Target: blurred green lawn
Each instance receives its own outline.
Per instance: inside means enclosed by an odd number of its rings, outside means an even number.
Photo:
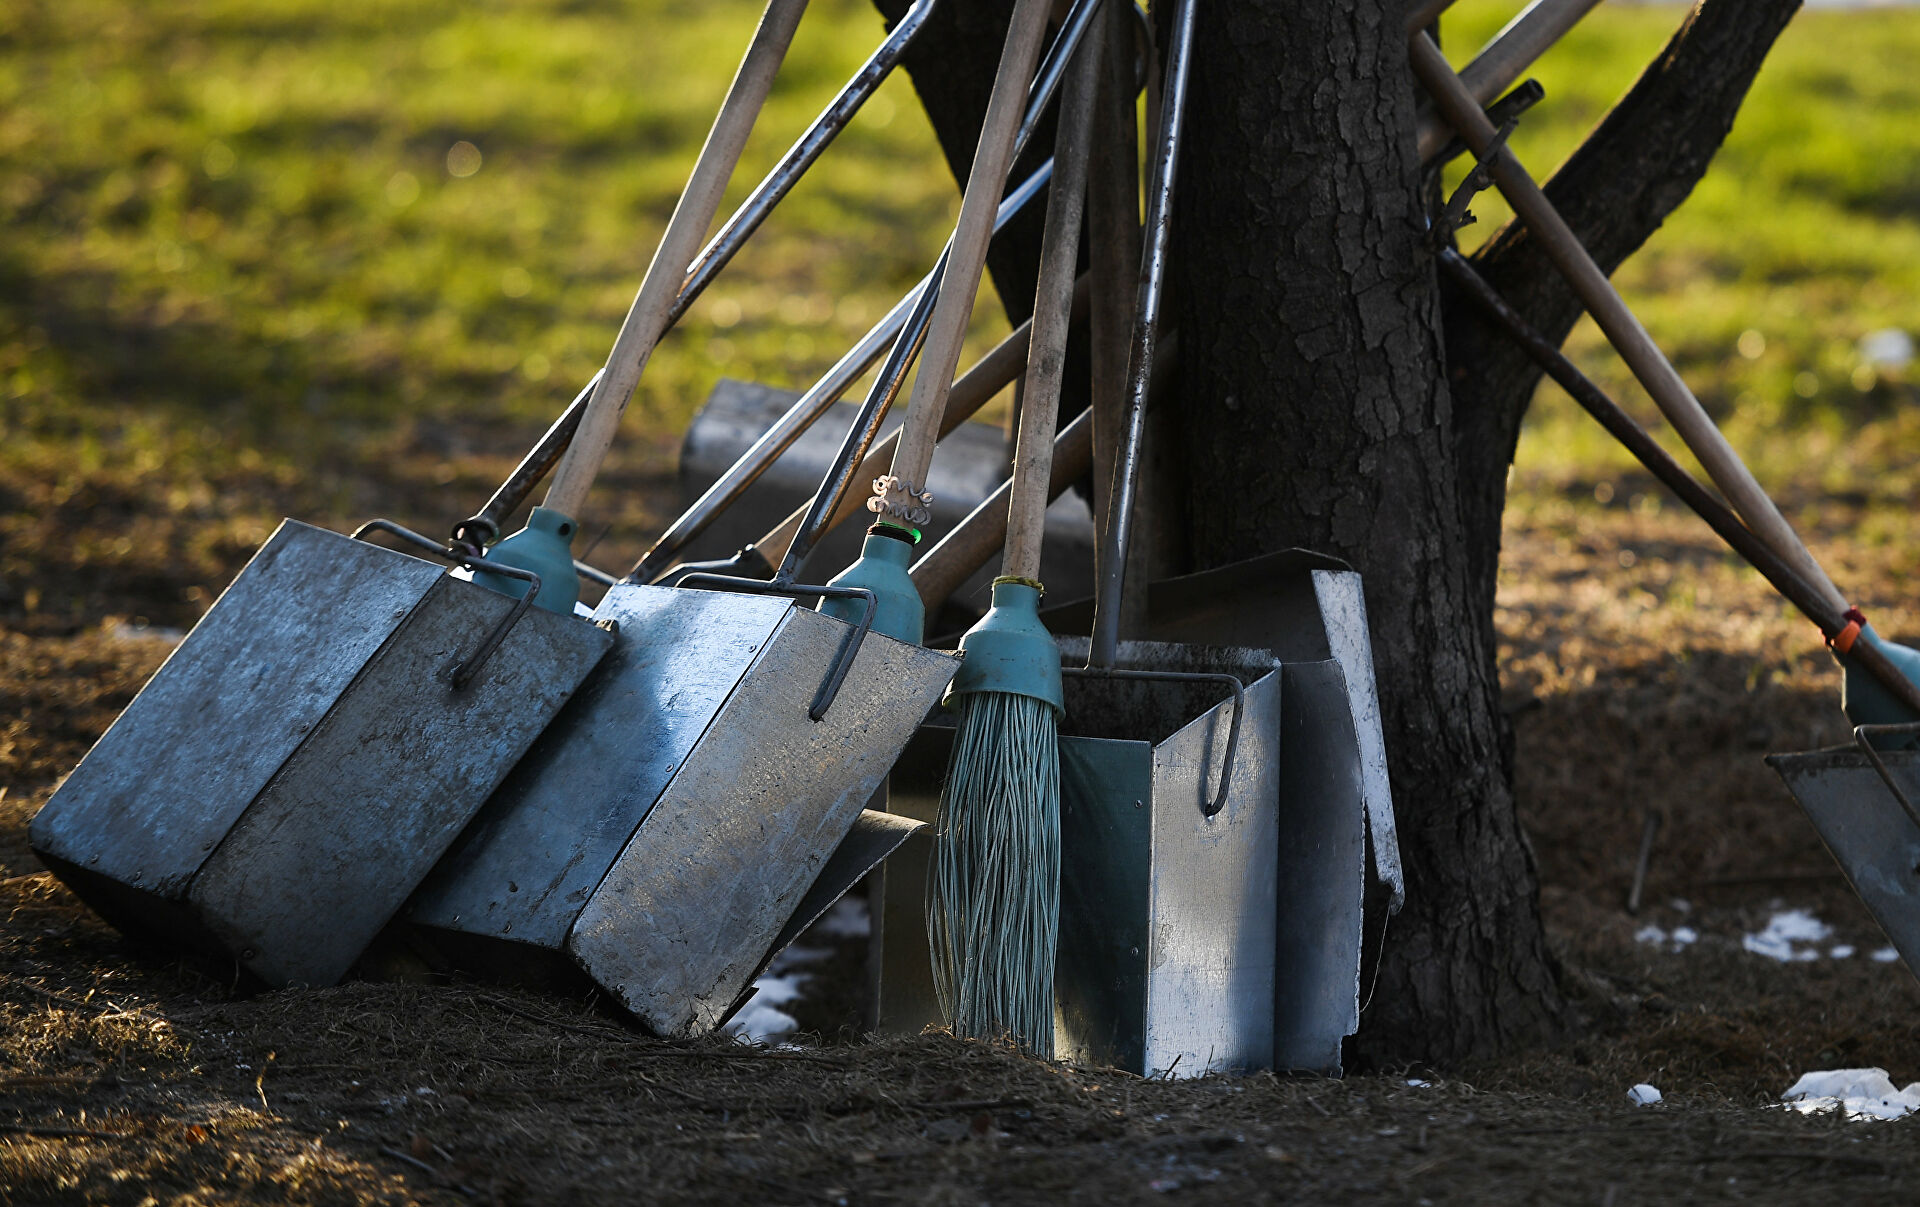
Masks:
[[[469,510],[603,358],[760,7],[751,0],[390,0],[372,5],[293,0],[0,0],[0,617],[68,626],[109,613],[188,621],[284,510],[340,525],[383,511],[435,530]],[[1767,481],[1805,495],[1838,488],[1904,499],[1920,429],[1901,373],[1868,369],[1855,350],[1861,334],[1885,326],[1920,331],[1920,12],[1802,13],[1781,42],[1720,160],[1700,190],[1618,280]],[[957,198],[906,79],[892,80],[655,357],[630,415],[615,487],[666,466],[672,441],[720,374],[800,386],[838,356],[931,262]],[[1679,7],[1602,7],[1537,69],[1549,98],[1523,122],[1515,146],[1542,173],[1566,154],[1682,19]],[[867,0],[814,0],[726,204],[737,201],[883,35]],[[1549,386],[1521,446],[1518,498],[1590,488],[1628,463]],[[1446,24],[1450,51],[1464,55],[1521,6],[1461,0]],[[1630,396],[1593,330],[1583,326],[1572,343],[1582,364]],[[628,544],[658,519],[627,497],[604,504]],[[975,343],[1004,330],[994,307],[982,306]],[[1490,197],[1477,207],[1487,232],[1500,211]]]

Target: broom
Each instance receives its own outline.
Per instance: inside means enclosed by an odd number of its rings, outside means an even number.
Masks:
[[[956,1036],[1007,1038],[1044,1057],[1053,1054],[1053,976],[1059,902],[1060,855],[1058,725],[1063,703],[1059,649],[1038,616],[1040,555],[1088,169],[1088,152],[1104,25],[1096,24],[1080,48],[1062,99],[1053,188],[1042,245],[1026,377],[1017,435],[1002,574],[993,581],[991,610],[959,643],[965,657],[946,698],[958,712],[958,727],[936,819],[928,886],[928,930],[937,1000]]]

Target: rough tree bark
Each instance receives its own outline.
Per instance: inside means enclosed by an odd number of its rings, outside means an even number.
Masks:
[[[1299,544],[1349,559],[1365,577],[1409,890],[1407,907],[1393,925],[1357,1054],[1370,1062],[1458,1063],[1564,1033],[1572,1023],[1538,917],[1536,873],[1510,790],[1510,735],[1499,709],[1492,606],[1506,468],[1538,373],[1466,307],[1445,304],[1424,239],[1425,198],[1414,147],[1415,86],[1407,68],[1401,0],[1339,0],[1314,6],[1267,0],[1211,0],[1198,10],[1196,61],[1175,217],[1172,315],[1182,335],[1178,395],[1187,481],[1187,568],[1200,569]],[[1608,270],[1630,255],[1689,192],[1724,137],[1760,62],[1800,0],[1704,0],[1646,74],[1547,190]],[[910,71],[959,176],[1007,7],[1004,0],[950,6],[951,32],[930,30]],[[1481,256],[1482,269],[1541,329],[1563,339],[1580,309],[1521,230],[1504,231]],[[1011,245],[993,275],[1012,314],[1029,306],[1031,271]],[[902,0],[875,0],[891,14]]]

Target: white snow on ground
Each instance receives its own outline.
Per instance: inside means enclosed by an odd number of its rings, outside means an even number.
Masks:
[[[1810,962],[1821,958],[1850,959],[1861,951],[1855,945],[1842,942],[1826,945],[1834,930],[1806,909],[1775,910],[1764,929],[1742,936],[1742,947],[1748,952],[1781,962]],[[1669,930],[1650,922],[1633,932],[1635,940],[1677,954],[1700,940],[1701,933],[1693,926],[1681,925]],[[1900,959],[1897,950],[1890,946],[1873,949],[1867,957],[1878,963],[1890,963]],[[1677,899],[1671,905],[1680,912],[1687,912],[1690,906]]]
[[[1911,1083],[1903,1090],[1896,1088],[1885,1070],[1877,1068],[1813,1071],[1804,1075],[1782,1095],[1785,1108],[1809,1115],[1839,1110],[1849,1119],[1896,1119],[1920,1109],[1920,1082]]]
[[[1634,935],[1637,942],[1665,946],[1672,952],[1678,952],[1699,939],[1699,934],[1695,928],[1688,926],[1680,926],[1668,931],[1656,925],[1649,924],[1640,928]]]
[[[754,984],[755,994],[723,1028],[724,1033],[756,1043],[778,1044],[798,1030],[798,1021],[781,1008],[805,996],[805,985],[813,976],[804,969],[833,955],[832,947],[808,947],[795,944],[782,951]],[[831,939],[864,938],[872,929],[865,900],[843,897],[805,933]]]
[[[1642,1083],[1634,1085],[1628,1092],[1629,1098],[1637,1105],[1655,1105],[1663,1102],[1663,1096],[1660,1090],[1650,1084]]]
[[[1743,947],[1749,952],[1783,962],[1804,962],[1818,959],[1822,953],[1813,945],[1832,936],[1832,928],[1804,909],[1775,911],[1764,930],[1743,936]]]

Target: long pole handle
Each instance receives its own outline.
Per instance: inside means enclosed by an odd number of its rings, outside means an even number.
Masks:
[[[1011,475],[1010,514],[1001,575],[1037,581],[1049,494],[1052,454],[1074,304],[1076,270],[1088,183],[1092,126],[1102,70],[1106,22],[1096,22],[1079,49],[1062,97],[1055,151],[1056,179],[1050,196],[1042,239],[1025,379]]]
[[[1487,43],[1459,73],[1459,78],[1480,106],[1488,105],[1502,93],[1534,62],[1572,29],[1601,0],[1535,0]],[[1447,144],[1452,132],[1448,124],[1433,113],[1422,114],[1418,129],[1419,158],[1423,164],[1432,158]]]
[[[600,382],[565,455],[556,469],[545,500],[545,507],[577,518],[647,362],[662,334],[691,262],[717,210],[725,188],[804,11],[807,0],[770,0],[620,331]]]
[[[1028,319],[953,382],[942,421],[939,439],[944,439],[972,417],[1026,369],[1032,327]],[[771,564],[778,564],[786,557],[815,501],[810,498],[752,545]],[[899,433],[897,429],[873,444],[853,476],[854,480],[870,479],[886,472],[898,445]],[[830,532],[856,515],[865,514],[864,500],[849,492],[836,503],[824,528]],[[1083,277],[1075,294],[1075,307],[1084,307],[1086,281]]]
[[[933,612],[1005,545],[1011,500],[1011,480],[1003,483],[911,566],[910,577],[929,613]],[[1056,498],[1090,470],[1092,459],[1093,427],[1091,412],[1085,410],[1058,433],[1052,442],[1048,486],[1049,499]]]
[[[1440,265],[1515,342],[1655,476],[1832,641],[1844,630],[1849,620],[1829,605],[1820,592],[1739,521],[1737,515],[1693,476],[1559,350],[1528,324],[1458,252],[1448,247],[1440,252]],[[1907,707],[1920,714],[1920,688],[1898,670],[1871,641],[1855,641],[1848,654]]]
[[[1578,295],[1607,338],[1750,528],[1813,586],[1837,612],[1849,606],[1802,541],[1752,475],[1659,348],[1516,157],[1504,146],[1490,158],[1489,169],[1498,187]],[[1409,40],[1413,70],[1443,115],[1477,155],[1484,155],[1497,132],[1429,36],[1419,32]]]
[[[1109,490],[1105,552],[1096,589],[1095,614],[1088,660],[1089,667],[1112,668],[1117,657],[1127,565],[1146,416],[1157,348],[1166,262],[1172,218],[1172,193],[1177,174],[1194,27],[1194,0],[1179,0],[1168,47],[1162,94],[1162,112],[1155,133],[1154,176],[1149,189],[1142,263],[1137,294],[1128,374],[1125,431],[1115,462],[1113,483]]]
[[[1050,0],[1016,0],[964,194],[947,266],[929,325],[910,399],[909,412],[890,472],[869,504],[882,515],[912,521],[925,512],[926,475],[931,462],[941,415],[975,301],[1000,189],[1011,162],[1028,85],[1037,62],[1051,5]]]

